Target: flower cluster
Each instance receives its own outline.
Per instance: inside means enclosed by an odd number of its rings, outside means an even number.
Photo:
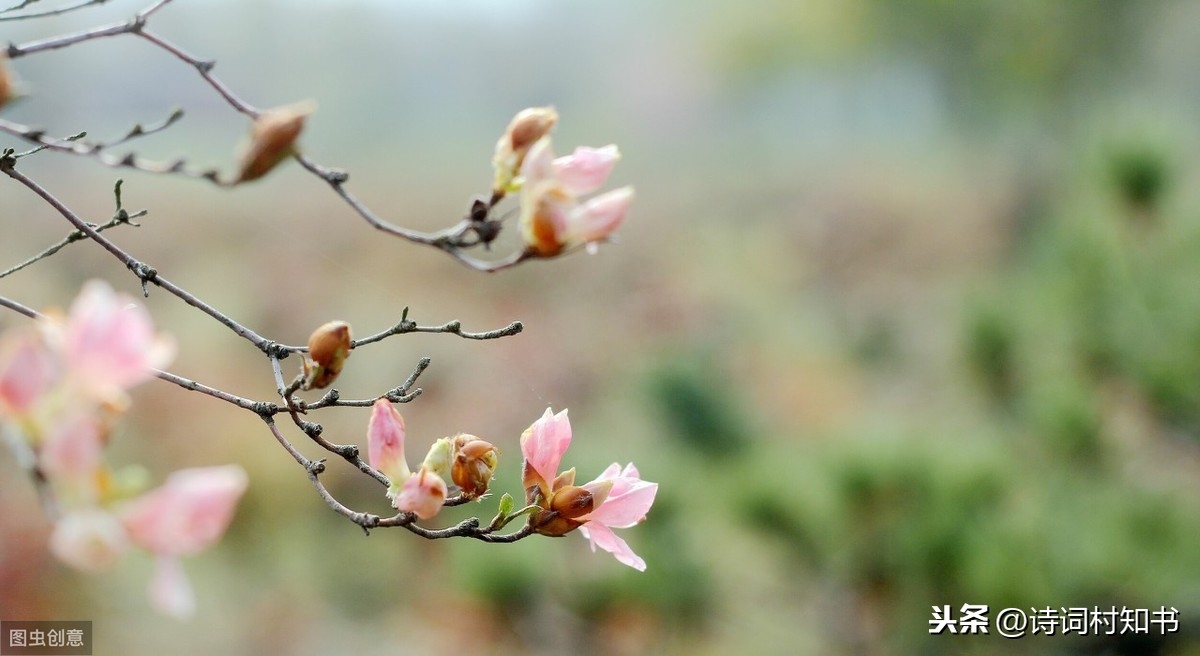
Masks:
[[[51,551],[62,561],[83,571],[99,571],[115,565],[132,545],[156,556],[155,574],[150,586],[150,600],[160,611],[177,616],[189,616],[194,606],[191,590],[177,558],[206,548],[222,536],[247,485],[246,473],[237,465],[175,471],[160,488],[142,493],[145,478],[136,467],[113,471],[103,459],[103,450],[115,422],[129,405],[128,390],[146,380],[174,357],[174,343],[156,333],[148,314],[127,296],[115,293],[105,282],[88,282],[65,316],[49,312],[32,328],[10,332],[0,339],[0,417],[14,447],[45,480],[61,513],[50,540]]]
[[[523,479],[527,502],[538,507],[530,519],[538,534],[560,536],[577,529],[590,541],[593,552],[597,546],[613,554],[621,562],[642,572],[647,564],[611,529],[632,527],[644,520],[656,496],[658,484],[642,480],[636,467],[631,463],[623,468],[614,462],[594,480],[581,486],[575,486],[575,468],[558,473],[558,469],[572,438],[572,432],[566,409],[555,415],[548,408],[543,416],[527,429],[520,439],[524,458]]]
[[[566,410],[555,415],[549,410],[526,430],[521,438],[523,461],[522,478],[528,506],[522,511],[530,513],[529,526],[536,533],[557,538],[578,529],[590,541],[593,551],[597,546],[613,554],[619,561],[643,572],[647,564],[611,529],[628,528],[644,520],[656,496],[658,485],[641,479],[638,470],[631,463],[623,468],[615,462],[591,482],[576,486],[574,469],[557,472],[572,437]],[[468,498],[481,498],[486,492],[499,461],[495,446],[474,436],[465,434],[436,440],[418,471],[411,471],[403,454],[407,428],[401,415],[386,398],[375,402],[368,426],[369,464],[388,477],[390,484],[387,493],[394,507],[427,520],[441,511],[451,485]]]
[[[450,485],[455,485],[466,498],[478,498],[486,493],[498,462],[498,452],[495,446],[472,435],[464,434],[441,438],[433,443],[420,467],[415,472],[410,470],[404,454],[406,430],[403,418],[385,397],[375,401],[368,425],[368,455],[370,465],[388,477],[390,482],[387,495],[396,509],[413,513],[420,519],[430,519],[439,513],[446,499]]]
[[[530,256],[551,257],[582,245],[594,250],[596,244],[606,240],[623,222],[633,199],[632,187],[622,187],[582,201],[581,197],[595,192],[603,186],[620,156],[615,144],[600,148],[578,147],[571,155],[555,158],[549,134],[558,117],[553,107],[525,109],[515,117],[497,144],[493,162],[496,173],[492,194],[497,197],[520,190],[520,226],[526,251]]]

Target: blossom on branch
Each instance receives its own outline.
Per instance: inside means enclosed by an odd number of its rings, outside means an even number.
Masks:
[[[555,537],[567,534],[578,528],[589,540],[593,549],[598,547],[612,553],[620,562],[643,572],[647,565],[612,529],[630,527],[644,520],[656,496],[658,484],[642,480],[636,467],[630,463],[623,470],[616,462],[594,480],[582,486],[574,486],[574,469],[556,474],[572,437],[566,409],[556,415],[548,408],[542,417],[529,427],[520,438],[523,457],[523,483],[528,503],[541,507],[530,519],[536,532]]]
[[[623,223],[633,199],[633,187],[624,187],[581,201],[580,196],[595,192],[603,185],[621,155],[614,144],[599,149],[580,147],[571,155],[555,159],[549,138],[545,137],[529,149],[522,168],[523,185],[520,200],[520,225],[527,252],[538,257],[552,257],[565,250],[584,245],[592,249],[598,243],[606,240]]]
[[[37,329],[18,331],[0,339],[0,420],[7,420],[23,440],[14,445],[33,453],[36,469],[62,512],[50,539],[50,551],[64,563],[88,573],[114,566],[132,546],[142,548],[156,556],[155,574],[149,590],[151,601],[158,610],[181,618],[194,610],[193,594],[177,558],[205,549],[222,537],[232,518],[236,504],[247,487],[247,475],[238,465],[177,471],[160,487],[135,498],[128,469],[115,474],[105,462],[103,452],[116,419],[128,407],[128,390],[154,376],[156,368],[166,365],[175,353],[174,341],[156,332],[149,314],[128,296],[114,292],[104,281],[87,282],[66,314],[51,310],[41,317]]]
[[[152,377],[155,369],[166,365],[173,359],[176,347],[170,338],[156,334],[149,313],[125,294],[118,294],[106,283],[94,280],[87,283],[71,306],[65,324],[49,320],[47,328],[52,331],[61,331],[62,356],[68,373],[76,389],[104,400],[117,396]]]

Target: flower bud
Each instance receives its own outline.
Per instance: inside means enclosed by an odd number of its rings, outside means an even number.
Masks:
[[[385,397],[374,402],[368,424],[368,457],[370,465],[387,476],[391,484],[387,493],[390,498],[394,498],[400,491],[401,487],[411,474],[404,455],[404,445],[406,434],[406,427],[402,416]]]
[[[305,361],[305,389],[322,388],[326,387],[334,381],[342,369],[345,361],[349,356],[353,341],[350,327],[346,322],[334,321],[322,325],[313,332],[308,341],[309,354]]]
[[[443,437],[435,441],[431,446],[421,466],[444,480],[449,478],[454,457],[455,446],[453,438]]]
[[[496,173],[493,191],[500,195],[519,190],[521,184],[517,177],[529,148],[548,133],[557,121],[558,116],[554,107],[541,107],[522,110],[511,121],[505,133],[497,143],[493,161]]]
[[[424,465],[421,470],[411,476],[403,485],[400,493],[394,500],[394,506],[399,510],[414,513],[419,519],[428,519],[434,517],[440,512],[447,495],[447,487],[445,481],[439,476],[431,472]]]
[[[8,65],[9,61],[8,57],[2,52],[0,52],[0,108],[27,95],[27,88],[22,79]]]
[[[0,52],[0,107],[2,107],[15,95],[13,87],[14,86],[12,77],[8,70],[7,61],[7,56]]]
[[[255,180],[265,175],[284,159],[295,153],[294,143],[303,129],[305,120],[315,109],[313,102],[302,102],[265,111],[254,120],[249,137],[242,147],[239,162],[238,172],[233,181],[234,184]]]
[[[451,469],[451,478],[454,484],[462,489],[463,494],[471,498],[478,497],[486,493],[491,479],[498,464],[498,453],[495,445],[466,434],[455,437],[455,441],[458,446]]]

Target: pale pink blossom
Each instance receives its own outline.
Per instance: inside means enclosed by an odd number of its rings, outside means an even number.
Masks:
[[[631,463],[622,470],[617,463],[613,463],[596,479],[587,485],[606,482],[611,482],[612,487],[597,508],[578,520],[588,522],[579,529],[590,541],[593,551],[598,547],[613,554],[621,562],[642,572],[646,567],[644,560],[637,556],[625,541],[612,532],[612,528],[628,528],[644,520],[656,496],[658,484],[642,480],[636,467]]]
[[[128,389],[152,377],[155,369],[166,365],[173,358],[175,347],[172,341],[156,334],[150,315],[127,295],[116,293],[106,282],[94,280],[87,282],[71,307],[62,332],[63,358],[74,381],[82,390],[103,398]]]
[[[115,565],[128,548],[128,539],[125,530],[118,518],[107,512],[92,507],[67,514],[57,522],[49,541],[50,551],[61,561],[77,569],[87,572],[98,572]]]
[[[578,528],[589,540],[594,551],[597,546],[613,554],[621,562],[643,572],[646,567],[644,560],[637,556],[625,541],[611,531],[615,528],[628,528],[644,520],[656,496],[658,484],[642,480],[636,467],[631,463],[623,469],[615,462],[594,480],[582,486],[590,495],[590,502],[597,505],[587,514],[572,519],[584,524]],[[556,474],[565,452],[570,445],[572,434],[566,410],[554,415],[548,408],[543,416],[527,429],[521,439],[522,452],[525,459],[524,486],[528,489],[536,485],[542,490],[543,503],[549,503],[551,496],[550,486],[557,478],[569,486],[573,477],[573,469],[564,477]]]
[[[442,508],[447,494],[447,486],[444,480],[423,465],[420,470],[412,475],[403,485],[400,492],[394,499],[394,505],[398,510],[415,513],[419,519],[428,519],[437,515]]]
[[[156,554],[180,556],[194,554],[216,542],[224,533],[233,517],[237,502],[245,490],[248,482],[246,472],[237,465],[179,470],[171,474],[163,485],[129,502],[119,513],[134,543]]]
[[[522,434],[520,441],[522,452],[525,462],[524,487],[528,488],[537,484],[542,490],[544,496],[548,498],[551,491],[548,486],[556,479],[563,456],[571,443],[572,433],[566,409],[554,415],[548,407],[542,417],[536,421]]]
[[[27,415],[33,407],[51,388],[59,375],[59,366],[54,354],[47,348],[37,332],[30,330],[22,330],[6,335],[0,347],[0,414],[15,416]]]
[[[572,195],[581,196],[595,192],[602,187],[621,156],[616,145],[608,145],[601,148],[578,146],[572,154],[555,158],[551,163],[554,178]]]
[[[160,554],[155,557],[154,570],[147,592],[150,603],[160,613],[178,619],[189,619],[195,612],[195,597],[193,589],[178,557]]]
[[[601,148],[580,148],[572,155],[555,160],[549,138],[545,136],[530,149],[522,166],[521,225],[523,239],[529,252],[542,257],[554,256],[566,249],[582,245],[592,246],[607,239],[622,223],[633,201],[632,187],[622,187],[580,203],[579,196],[594,191],[602,186],[620,155],[615,145]]]
[[[406,430],[403,417],[385,397],[374,402],[368,424],[368,456],[369,464],[389,478],[391,485],[389,489],[389,496],[394,497],[411,474],[404,453]]]

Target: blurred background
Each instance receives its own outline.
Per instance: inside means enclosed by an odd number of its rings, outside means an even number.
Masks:
[[[617,143],[623,155],[612,185],[635,184],[637,203],[615,245],[488,276],[374,231],[294,162],[237,190],[104,167],[50,152],[23,160],[20,168],[95,222],[112,215],[112,183],[123,176],[126,208],[151,210],[140,226],[107,234],[170,278],[262,334],[295,345],[326,320],[345,319],[363,336],[396,323],[404,307],[423,325],[455,319],[478,331],[524,320],[523,334],[492,343],[443,335],[403,335],[355,352],[337,386],[346,397],[370,397],[402,382],[422,355],[433,358],[418,399],[405,406],[411,462],[437,437],[464,431],[489,439],[503,451],[495,492],[519,491],[519,434],[548,407],[569,409],[576,437],[566,460],[587,481],[614,460],[631,461],[662,488],[647,523],[621,533],[649,564],[645,574],[624,567],[577,535],[492,546],[461,540],[427,542],[395,529],[364,533],[323,505],[300,470],[253,415],[161,382],[144,384],[112,443],[113,462],[145,464],[156,481],[180,467],[240,462],[252,484],[224,541],[187,562],[200,612],[187,624],[157,616],[144,601],[150,561],[131,557],[109,574],[85,577],[55,562],[44,548],[50,527],[10,454],[0,455],[0,618],[94,620],[97,654],[326,654],[330,653],[663,654],[1200,654],[1200,157],[1198,153],[1200,6],[1193,2],[861,0],[635,2],[188,2],[179,0],[152,17],[150,29],[216,64],[215,74],[260,108],[311,98],[320,106],[300,141],[314,160],[351,171],[349,190],[392,222],[428,231],[452,224],[491,183],[491,148],[514,112],[531,105],[558,107],[557,150]],[[31,95],[3,115],[57,133],[111,138],[184,107],[183,122],[134,146],[141,155],[233,170],[232,155],[247,126],[189,67],[128,35],[12,61]],[[1025,638],[929,635],[930,606],[1179,608],[1176,634]],[[182,346],[172,371],[247,397],[272,397],[271,369],[251,346],[172,297],[154,290],[145,303]],[[64,305],[94,276],[136,294],[136,280],[100,248],[85,243],[0,282],[0,294],[37,307]],[[0,183],[0,265],[8,267],[65,235],[66,222],[22,188]],[[57,18],[0,23],[0,39],[20,43],[128,18],[144,5],[124,0]],[[376,483],[334,462],[324,480],[352,508],[388,512]],[[333,441],[365,443],[366,412],[340,408],[315,415]],[[487,501],[438,516],[437,526],[496,509]],[[311,458],[323,453],[291,435]],[[496,249],[516,247],[510,229]],[[0,328],[24,322],[0,313]]]

